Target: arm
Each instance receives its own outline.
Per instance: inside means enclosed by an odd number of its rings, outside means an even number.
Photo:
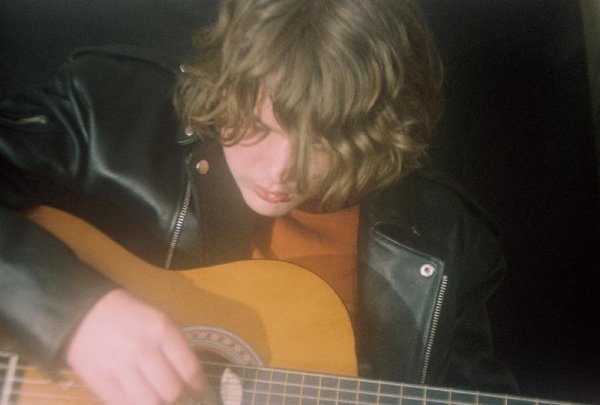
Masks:
[[[453,371],[448,374],[447,383],[454,386],[481,387],[491,392],[519,393],[518,384],[512,374],[498,358],[495,352],[493,333],[488,308],[491,299],[503,280],[506,272],[506,264],[498,238],[484,223],[474,216],[467,214],[463,218],[461,243],[457,243],[455,272],[456,290],[454,307],[455,327],[450,345],[449,369]]]
[[[62,130],[62,124],[68,122],[70,108],[64,97],[64,85],[58,79],[51,89],[35,90],[14,100],[3,103],[0,112],[0,230],[0,317],[10,331],[15,335],[25,351],[37,361],[47,367],[57,366],[60,361],[57,355],[66,337],[86,312],[98,299],[116,286],[83,263],[60,241],[21,215],[20,211],[39,204],[50,203],[63,193],[62,199],[74,198],[65,185],[73,182],[81,166],[81,156],[86,155],[85,143],[77,132]]]
[[[170,402],[190,388],[196,391],[203,387],[198,361],[176,326],[159,311],[139,301],[80,261],[68,247],[20,214],[21,210],[40,204],[68,207],[74,201],[80,204],[89,151],[84,115],[87,104],[68,74],[58,77],[51,86],[6,103],[0,110],[0,224],[0,319],[9,331],[16,336],[23,349],[46,368],[59,367],[64,360],[73,368],[99,397],[112,404]]]
[[[36,361],[48,368],[53,368],[60,365],[59,351],[67,336],[90,307],[102,296],[115,287],[113,283],[101,276],[76,258],[72,251],[51,235],[16,212],[0,206],[0,222],[2,226],[0,233],[0,302],[1,320],[15,336],[24,351]]]

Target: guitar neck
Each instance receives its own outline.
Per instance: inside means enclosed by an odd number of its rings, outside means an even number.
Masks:
[[[216,363],[209,363],[204,366],[211,385],[226,390],[228,383],[223,381],[223,370],[227,369],[238,376],[243,386],[243,404],[342,404],[353,405],[359,404],[438,405],[454,404],[461,405],[565,405],[569,403],[479,392],[382,381],[375,380],[269,368],[238,366]]]
[[[479,392],[382,381],[317,373],[249,366],[241,366],[217,362],[205,362],[203,366],[209,382],[221,398],[231,398],[222,402],[228,404],[257,404],[282,405],[287,404],[310,405],[380,405],[384,404],[415,405],[569,405],[574,403],[544,400]],[[97,400],[80,392],[76,397],[68,396],[70,387],[63,387],[57,398],[56,394],[50,395],[41,391],[37,393],[29,392],[23,397],[21,390],[23,369],[18,364],[18,357],[9,353],[0,352],[0,405],[19,404],[32,404],[63,403],[60,398],[74,404],[97,404]],[[227,374],[235,378],[224,378]],[[51,402],[56,399],[60,402]]]

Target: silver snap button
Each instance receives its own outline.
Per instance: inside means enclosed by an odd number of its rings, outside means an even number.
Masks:
[[[425,264],[421,266],[420,270],[420,274],[424,277],[428,277],[432,276],[435,271],[435,267],[431,264]]]
[[[187,126],[184,131],[184,132],[186,135],[186,136],[190,137],[194,135],[194,132],[192,128],[190,127],[192,126]]]

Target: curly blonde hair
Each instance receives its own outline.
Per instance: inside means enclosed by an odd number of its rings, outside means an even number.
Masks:
[[[367,193],[390,184],[420,166],[442,107],[442,68],[430,32],[414,2],[407,0],[224,0],[221,5],[218,22],[196,36],[197,55],[184,67],[175,96],[175,105],[184,123],[200,134],[216,134],[224,144],[238,142],[257,121],[255,106],[262,91],[272,99],[274,113],[280,125],[292,139],[296,153],[295,168],[301,188],[307,185],[308,163],[315,148],[329,152],[331,165],[319,202],[320,210],[333,210],[358,201]]]

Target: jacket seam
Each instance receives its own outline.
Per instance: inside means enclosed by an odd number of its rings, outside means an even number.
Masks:
[[[101,55],[116,58],[126,58],[151,63],[174,75],[178,73],[177,65],[173,61],[169,61],[167,55],[163,53],[159,54],[159,53],[149,48],[140,47],[132,45],[108,45],[106,46],[91,46],[78,48],[72,51],[68,58],[71,62],[84,55]]]
[[[371,225],[371,232],[376,234],[387,241],[395,245],[403,248],[411,252],[420,256],[427,257],[432,256],[428,254],[419,249],[412,247],[393,238],[389,236],[377,229],[380,225],[391,224],[390,222],[382,221],[377,221]]]

